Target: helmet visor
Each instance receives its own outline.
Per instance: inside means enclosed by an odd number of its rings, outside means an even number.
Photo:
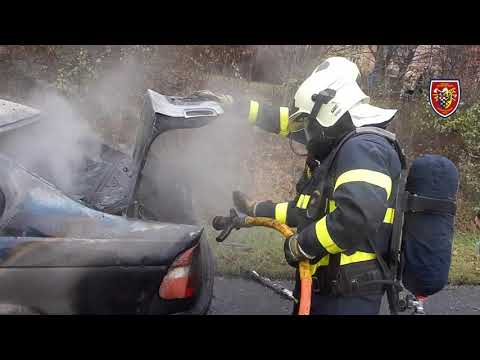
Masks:
[[[289,132],[296,132],[304,130],[307,126],[309,118],[309,114],[301,114],[293,118],[292,117],[289,121],[288,128]]]
[[[303,131],[306,127],[308,122],[309,114],[300,110],[299,108],[291,105],[289,110],[290,114],[288,121],[288,128],[289,132],[296,132]]]

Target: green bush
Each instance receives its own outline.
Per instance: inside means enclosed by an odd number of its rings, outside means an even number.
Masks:
[[[428,101],[422,100],[409,105],[408,109],[403,117],[409,130],[410,138],[405,137],[404,141],[411,145],[408,150],[410,159],[425,153],[441,154],[452,160],[458,168],[460,176],[459,211],[458,215],[460,227],[469,226],[475,209],[480,210],[480,121],[480,103],[469,106],[460,107],[453,115],[445,119],[434,113]]]

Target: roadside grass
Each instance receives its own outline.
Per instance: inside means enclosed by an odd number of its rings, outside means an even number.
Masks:
[[[222,243],[216,242],[215,237],[219,233],[210,228],[205,229],[215,255],[217,273],[222,275],[241,276],[247,271],[254,270],[265,276],[275,279],[293,279],[294,269],[287,264],[283,255],[283,237],[275,231],[268,229],[256,228],[233,230],[230,236]],[[459,285],[463,284],[476,285],[480,284],[480,258],[475,247],[480,240],[480,233],[457,233],[454,240],[452,261],[449,282],[453,285]]]
[[[295,270],[286,263],[283,253],[283,242],[284,238],[277,232],[273,230],[264,228],[251,228],[247,229],[233,230],[230,236],[223,243],[219,243],[214,239],[219,233],[208,227],[206,231],[216,259],[216,270],[218,274],[239,276],[250,270],[254,270],[265,276],[277,279],[293,279]]]
[[[454,240],[453,253],[449,279],[451,284],[459,285],[463,284],[467,284],[471,285],[476,284],[480,284],[480,255],[477,247],[480,240],[480,232],[472,232],[470,233],[457,233]]]

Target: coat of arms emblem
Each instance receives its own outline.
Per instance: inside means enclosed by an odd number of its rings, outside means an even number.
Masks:
[[[440,116],[445,118],[453,114],[456,110],[459,104],[460,98],[460,84],[459,80],[431,80],[430,87],[430,103],[435,112]]]

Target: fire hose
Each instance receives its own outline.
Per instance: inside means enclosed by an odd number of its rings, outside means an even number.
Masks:
[[[223,242],[230,234],[233,229],[239,230],[241,228],[245,228],[257,226],[270,228],[279,231],[286,239],[294,235],[294,231],[288,226],[270,218],[262,217],[239,216],[235,209],[231,209],[229,217],[217,216],[213,219],[212,225],[215,230],[222,230],[221,234],[215,239],[219,242]],[[308,261],[299,262],[300,290],[300,294],[298,315],[310,315],[312,283],[312,275],[310,269],[310,265]]]

